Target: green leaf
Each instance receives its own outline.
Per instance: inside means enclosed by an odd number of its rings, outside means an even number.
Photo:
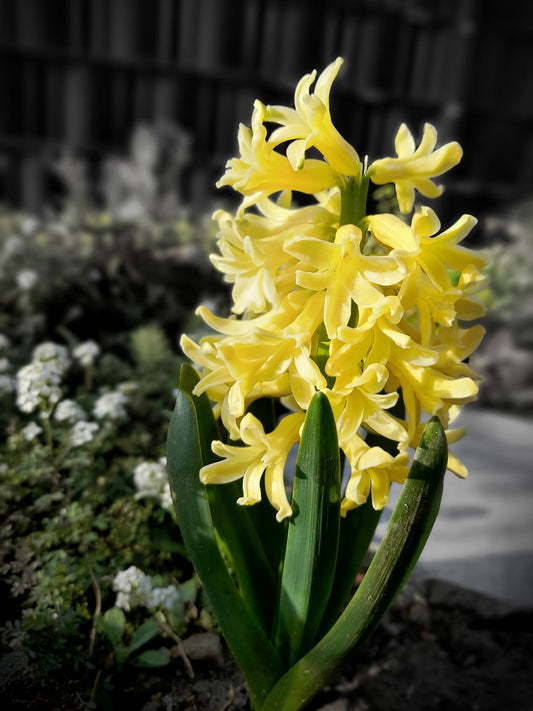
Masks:
[[[327,396],[318,392],[312,400],[306,416],[296,466],[292,500],[293,516],[289,523],[286,550],[283,565],[278,611],[274,637],[276,646],[286,656],[289,666],[310,649],[315,639],[333,584],[339,537],[340,503],[340,459],[335,420]]]
[[[264,702],[261,711],[295,711],[303,707],[326,682],[347,657],[367,639],[377,626],[413,568],[428,537],[438,512],[442,491],[443,479],[447,463],[447,446],[444,431],[438,419],[434,416],[426,426],[409,474],[391,518],[387,531],[371,564],[356,593],[329,632],[319,641],[313,649],[293,666],[275,686]]]
[[[189,363],[186,362],[182,364],[180,371],[180,389],[192,396],[191,397],[195,408],[200,436],[202,463],[207,464],[213,462],[216,458],[211,449],[211,445],[212,441],[220,439],[220,435],[219,431],[208,396],[205,392],[199,396],[195,396],[192,391],[199,381],[199,377],[197,373]]]
[[[218,546],[210,510],[206,489],[199,479],[199,471],[202,465],[202,448],[195,405],[191,396],[180,388],[169,428],[167,444],[167,458],[171,490],[183,538],[197,574],[207,594],[214,613],[235,659],[239,665],[249,686],[252,702],[256,707],[281,675],[281,662],[271,643],[239,593],[230,575]]]
[[[183,604],[190,604],[195,602],[198,592],[199,586],[196,577],[193,577],[188,580],[180,584],[179,589],[180,600],[181,600]]]
[[[348,512],[340,521],[340,538],[335,577],[332,590],[320,629],[321,637],[325,634],[336,620],[341,612],[348,597],[355,584],[355,579],[361,568],[369,549],[376,528],[383,511],[374,509],[370,500],[364,504]]]
[[[236,503],[242,492],[240,482],[233,482],[228,484],[208,486],[207,493],[213,522],[230,562],[244,600],[265,631],[269,633],[272,622],[273,610],[277,580],[277,568],[273,567],[266,555],[262,540],[274,536],[277,531],[257,527],[249,507],[242,507]],[[180,376],[180,387],[191,395],[197,416],[203,465],[209,463],[216,459],[211,449],[211,440],[220,438],[218,429],[208,397],[204,392],[199,396],[193,396],[192,391],[199,379],[197,373],[188,363],[182,365]],[[275,527],[277,523],[270,506],[270,526]],[[273,408],[266,403],[263,409],[266,414]]]
[[[383,511],[374,509],[370,499],[366,503],[352,510],[348,511],[345,517],[341,518],[339,550],[333,588],[321,628],[321,635],[324,635],[335,621],[343,608],[349,594],[353,588],[357,575],[360,571]],[[398,452],[396,442],[385,437],[372,433],[367,433],[366,444],[371,447],[379,446],[394,457]],[[403,400],[400,393],[399,400],[390,412],[400,418],[404,417],[404,409]]]
[[[277,579],[267,557],[261,541],[259,530],[253,524],[250,508],[241,506],[236,503],[243,490],[239,482],[234,482],[224,485],[215,485],[208,487],[208,495],[214,524],[230,560],[232,569],[236,577],[242,597],[255,617],[260,623],[265,633],[269,633],[272,621]],[[270,507],[271,520],[277,525],[274,509]]]
[[[157,650],[146,650],[131,660],[134,665],[140,667],[158,667],[167,665],[170,660],[170,654],[168,650],[164,649],[159,649]]]
[[[108,610],[99,618],[97,623],[99,628],[108,638],[113,646],[116,647],[120,642],[124,632],[126,621],[125,615],[122,609],[114,607]]]
[[[128,647],[130,654],[135,651],[159,634],[160,630],[158,623],[155,619],[149,619],[138,628],[133,635],[130,643]]]

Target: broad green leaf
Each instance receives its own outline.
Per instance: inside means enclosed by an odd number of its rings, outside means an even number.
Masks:
[[[281,662],[271,643],[236,588],[219,549],[212,520],[206,489],[199,479],[199,471],[202,465],[202,451],[196,410],[191,396],[180,388],[169,428],[167,444],[167,458],[171,490],[183,538],[188,550],[191,561],[208,596],[214,613],[235,659],[241,668],[248,685],[253,705],[258,706],[281,674]]]
[[[134,633],[128,648],[130,654],[138,649],[150,640],[157,636],[160,631],[159,625],[155,619],[149,619],[138,628]]]
[[[365,504],[347,512],[346,516],[341,518],[339,548],[334,582],[320,631],[321,637],[327,632],[336,620],[355,584],[356,576],[360,571],[366,556],[382,512],[374,509],[369,499]]]
[[[335,621],[343,608],[349,594],[354,586],[356,577],[360,570],[368,551],[381,516],[382,510],[374,510],[370,498],[365,504],[347,512],[346,516],[341,518],[339,549],[334,583],[328,606],[321,628],[321,635],[325,634]],[[397,446],[396,442],[374,433],[367,433],[366,442],[370,447],[379,446],[393,456],[397,454]],[[404,416],[404,408],[401,393],[399,400],[390,412],[400,418]]]
[[[180,389],[192,396],[191,397],[195,408],[200,436],[200,441],[203,465],[212,462],[216,458],[211,449],[211,444],[213,440],[221,439],[219,431],[208,396],[205,392],[198,396],[193,395],[193,390],[199,379],[198,374],[190,364],[186,362],[182,364],[180,371]]]
[[[419,446],[416,451],[412,467],[395,508],[385,535],[367,572],[355,594],[329,632],[318,642],[314,648],[294,665],[275,686],[261,707],[260,711],[295,711],[303,707],[326,682],[347,657],[351,653],[364,642],[377,626],[413,568],[428,537],[438,512],[447,460],[447,446],[444,431],[438,419],[434,416],[426,426]]]
[[[234,482],[224,485],[215,485],[208,487],[208,497],[214,524],[230,560],[242,597],[267,635],[271,628],[276,588],[276,579],[260,538],[266,533],[257,529],[254,525],[250,507],[243,507],[236,503],[242,492],[240,483]],[[276,523],[274,510],[270,507],[271,519]]]
[[[282,572],[278,611],[274,638],[278,649],[284,654],[289,666],[311,648],[323,616],[332,587],[338,548],[340,509],[340,469],[339,452],[335,422],[328,399],[324,394],[316,393],[307,412],[296,464],[292,501],[293,516],[289,522],[287,543]]]
[[[170,655],[168,650],[164,649],[159,649],[157,650],[146,650],[131,660],[135,666],[148,668],[164,666],[168,664],[170,660]]]
[[[98,626],[101,630],[109,639],[114,648],[121,642],[125,627],[126,621],[125,615],[122,609],[114,607],[106,611],[102,616],[98,618]]]
[[[267,557],[262,541],[277,533],[275,530],[257,528],[250,507],[239,506],[236,502],[242,493],[240,481],[222,485],[213,485],[206,488],[213,522],[230,562],[242,595],[249,608],[268,634],[271,628],[277,576],[277,569],[273,567]],[[186,362],[181,368],[180,387],[190,394],[197,414],[203,465],[216,460],[211,448],[211,441],[220,437],[209,399],[205,393],[198,397],[193,395],[192,391],[198,380],[197,372]],[[270,507],[270,525],[273,529],[277,523]],[[263,408],[266,414],[269,410],[267,405]]]

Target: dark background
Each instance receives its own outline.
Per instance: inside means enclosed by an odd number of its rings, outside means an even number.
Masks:
[[[191,159],[184,176],[183,194],[193,204],[211,196],[226,160],[235,153],[238,121],[249,123],[253,99],[291,105],[297,79],[314,68],[320,71],[339,54],[346,60],[333,89],[331,105],[334,123],[359,152],[374,158],[393,153],[393,136],[399,123],[405,120],[419,139],[425,120],[436,124],[441,142],[456,139],[464,146],[464,160],[447,181],[447,198],[437,206],[443,222],[465,211],[481,216],[531,195],[533,184],[533,5],[527,0],[332,0],[321,3],[281,0],[0,0],[0,202],[37,213],[61,192],[49,166],[65,148],[95,167],[107,155],[124,151],[134,126],[168,121],[185,129],[192,139]]]

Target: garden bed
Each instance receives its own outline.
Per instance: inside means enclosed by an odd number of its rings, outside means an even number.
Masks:
[[[331,684],[322,690],[308,708],[312,711],[472,711],[523,711],[533,706],[533,677],[531,673],[531,660],[533,653],[533,609],[521,609],[446,582],[414,578],[408,583],[374,636],[358,655],[345,666]],[[144,711],[225,711],[250,708],[243,681],[227,650],[211,643],[199,655],[204,659],[192,660],[194,679],[190,677],[181,658],[176,658],[169,666],[156,670],[129,671],[114,680],[114,690],[109,693],[110,707]],[[83,700],[76,682],[41,687],[37,678],[19,678],[2,705],[2,709],[57,709],[73,711],[90,707]]]

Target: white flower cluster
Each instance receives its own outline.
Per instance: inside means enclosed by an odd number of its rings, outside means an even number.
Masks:
[[[33,441],[43,430],[40,426],[33,422],[31,422],[20,431],[24,439],[29,442]]]
[[[38,281],[39,277],[38,273],[32,269],[22,269],[17,273],[15,278],[18,287],[23,291],[29,291],[35,286]]]
[[[92,365],[97,357],[100,353],[100,348],[96,342],[92,340],[89,340],[81,343],[73,349],[72,353],[75,359],[83,366],[88,366]]]
[[[93,412],[94,416],[98,419],[108,419],[115,420],[125,416],[126,414],[125,406],[129,400],[121,391],[111,391],[100,396],[96,401],[94,405]]]
[[[54,419],[59,422],[75,422],[85,419],[85,413],[81,407],[73,400],[69,399],[64,399],[57,404],[54,413]]]
[[[41,407],[50,413],[54,406],[61,398],[61,390],[59,386],[63,375],[71,364],[67,348],[59,344],[51,342],[43,342],[33,349],[31,362],[19,370],[16,375],[17,405],[24,412],[30,413]]]
[[[47,341],[40,344],[35,347],[32,353],[32,362],[41,362],[46,363],[53,367],[62,374],[67,370],[70,364],[70,359],[67,348],[62,345]]]
[[[17,385],[17,405],[23,412],[30,413],[42,406],[46,410],[50,411],[61,398],[61,391],[59,385],[61,381],[61,373],[52,361],[48,362],[36,361],[23,366],[17,373],[16,377]]]
[[[92,441],[99,428],[97,423],[80,420],[74,424],[70,432],[70,443],[72,447],[79,447]]]
[[[135,467],[133,477],[135,486],[137,490],[136,498],[151,497],[158,499],[162,507],[170,511],[173,506],[166,468],[166,458],[164,457],[156,461],[148,461],[142,462]]]
[[[113,589],[117,594],[115,606],[129,612],[134,607],[145,607],[151,611],[160,608],[168,610],[180,599],[179,590],[173,585],[165,587],[152,587],[152,578],[134,565],[116,574],[113,583]]]

